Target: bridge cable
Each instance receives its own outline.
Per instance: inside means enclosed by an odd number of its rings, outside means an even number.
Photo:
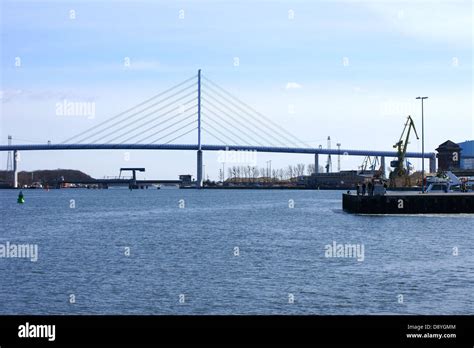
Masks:
[[[303,143],[304,146],[311,147],[303,142],[302,142],[295,136],[283,128],[266,116],[262,114],[241,100],[233,95],[229,92],[211,80],[205,76],[203,76],[203,79],[207,81],[225,94],[241,104],[254,113],[265,119],[269,124],[275,128],[280,131],[280,136],[284,137],[283,133],[297,141],[296,142],[295,144],[292,140],[292,144],[296,145],[300,143]]]
[[[277,132],[278,129],[279,135],[286,138],[286,140],[290,140],[284,135],[286,132],[286,134],[296,140],[296,144],[291,139],[290,141],[296,145],[302,142],[298,138],[283,128],[266,116],[257,111],[253,108],[241,100],[236,97],[226,90],[211,80],[204,76],[203,78],[218,89],[223,93],[227,95],[254,113],[261,117],[265,119],[269,124],[277,129],[272,129],[272,131]],[[219,94],[221,97],[231,103],[228,99]],[[245,112],[249,115],[248,111],[242,110],[239,106],[239,109]],[[214,90],[212,91],[217,94],[219,93]],[[266,126],[268,125],[263,124],[260,120],[258,121]],[[308,147],[310,145],[304,144]]]
[[[116,122],[107,128],[103,129],[88,136],[78,141],[81,142],[87,139],[99,134],[103,132],[111,127],[114,127],[124,122],[129,121],[131,117],[134,117],[145,111],[170,99],[194,86],[195,85],[189,85],[189,86],[153,104],[152,104],[145,108],[133,114],[127,118],[120,121]],[[176,100],[166,106],[161,108],[162,109],[182,100],[185,96],[184,97],[180,97]],[[105,138],[117,131],[113,131],[92,142],[96,142],[97,140]],[[145,118],[160,109],[157,109],[139,120]],[[134,123],[134,121],[127,123],[129,125]],[[194,91],[189,94],[195,93]],[[120,130],[124,128],[122,127]]]
[[[140,139],[137,143],[140,143],[146,139],[147,139],[156,135],[180,123],[181,123],[186,120],[197,115],[197,112],[193,112],[195,113],[189,115],[182,119],[173,123],[170,125],[166,126],[166,127],[159,130],[150,135],[149,135],[144,138]],[[181,114],[180,114],[176,116],[181,116]],[[194,120],[197,121],[197,120],[198,119]]]
[[[232,144],[227,144],[227,142],[221,139],[207,130],[206,128],[201,126],[201,130],[205,131],[208,134],[215,138],[223,144],[226,145],[230,145]]]
[[[270,137],[275,141],[282,146],[288,146],[288,144],[281,143],[281,140],[276,137],[281,137],[283,138],[297,147],[299,146],[293,141],[289,139],[283,135],[279,134],[273,129],[266,126],[268,126],[253,115],[250,114],[246,111],[234,103],[230,101],[219,93],[210,88],[214,94],[218,95],[228,103],[232,105],[239,110],[245,114],[239,113],[239,116],[246,121],[252,123],[252,125],[265,134]],[[211,95],[207,95],[231,112],[238,112],[229,107],[227,104],[219,100]],[[263,128],[254,122],[257,121],[265,127]],[[268,132],[268,131],[273,132],[276,136]],[[265,128],[268,130],[266,132]]]
[[[258,130],[260,130],[259,126],[258,126],[254,124],[250,121],[247,121],[254,127],[252,128],[250,127],[237,118],[236,118],[232,116],[228,113],[217,106],[215,104],[204,98],[202,99],[204,99],[206,103],[204,106],[207,110],[210,110],[207,106],[206,104],[209,104],[221,114],[226,116],[231,119],[236,123],[242,126],[242,127],[246,129],[246,136],[250,138],[258,144],[262,144],[260,142],[251,137],[248,133],[250,132],[254,134],[259,138],[265,138],[265,136],[263,136],[254,130],[255,127]],[[272,145],[273,145],[272,141],[267,140],[269,139],[263,139],[265,140]],[[224,118],[220,116],[218,118],[224,120]],[[235,111],[231,110],[229,111],[233,112]],[[238,116],[237,114],[236,117]]]
[[[206,107],[206,108],[203,109],[205,110],[204,115],[216,124],[225,129],[225,130],[244,142],[245,144],[243,145],[247,145],[251,146],[256,144],[261,146],[265,146],[264,145],[247,134],[246,133],[247,138],[251,138],[249,139],[255,143],[250,142],[246,139],[241,137],[241,136],[219,123],[217,120],[224,122],[226,125],[232,127],[230,128],[235,128],[235,126],[228,121],[220,117],[214,112]],[[234,145],[238,145],[237,141]],[[214,120],[214,116],[218,119],[216,120],[215,118]],[[213,117],[210,116],[212,115]]]
[[[210,116],[207,112],[215,116],[220,120],[226,123],[235,128],[235,126],[230,123],[222,118],[221,118],[215,113],[206,107],[205,108],[206,112],[205,113],[206,117],[210,118],[212,121],[220,126],[230,133],[244,142],[248,145],[252,145],[249,141],[244,139],[237,134],[222,125],[214,119],[210,117]],[[245,135],[257,144],[261,146],[265,146],[256,140],[251,137],[247,134]],[[234,144],[237,145],[237,144],[238,143]]]
[[[230,130],[226,127],[222,125],[213,118],[206,114],[206,120],[208,119],[213,122],[213,123],[218,125],[225,130],[230,133],[234,136],[241,140],[241,141],[245,143],[244,145],[247,145],[252,146],[247,141],[236,134]],[[237,145],[239,144],[238,142],[234,142],[233,145]],[[210,124],[210,122],[207,122],[205,123]],[[228,136],[229,139],[232,137]],[[201,121],[204,122],[204,121],[205,120]],[[232,139],[234,139],[233,137]]]
[[[106,142],[109,143],[115,140],[123,136],[127,135],[136,130],[141,128],[146,127],[167,115],[168,115],[176,109],[179,110],[180,106],[188,104],[192,102],[197,98],[192,98],[183,104],[165,112],[159,116],[155,117],[153,120],[142,123],[132,129],[127,130],[123,133],[118,135],[111,139]],[[175,104],[176,100],[170,103],[143,116],[139,119],[131,122],[108,134],[94,141],[96,142],[122,130],[134,124],[147,118],[152,115],[169,107]],[[182,97],[177,100],[177,101],[181,102],[184,98],[188,97],[197,91],[193,91]],[[145,133],[151,128],[148,128],[141,132]]]
[[[155,124],[151,127],[144,130],[122,141],[121,143],[124,143],[132,139],[140,136],[160,126],[180,116],[186,115],[185,114],[185,113],[192,109],[196,108],[197,104],[186,109],[182,112],[180,111],[176,114],[162,121],[157,124]],[[152,134],[148,135],[136,142],[136,143],[140,143],[146,139],[147,139],[162,131],[160,130]],[[197,112],[193,113],[197,115]]]
[[[130,134],[135,131],[141,128],[147,127],[146,129],[137,133],[140,135],[147,132],[151,129],[156,127],[156,126],[166,122],[166,121],[159,122],[157,125],[150,127],[153,123],[179,109],[182,106],[178,106],[174,108],[169,110],[156,117],[151,121],[143,123],[138,125],[132,129],[129,129],[122,133],[107,141],[107,143],[111,143],[117,139]],[[167,105],[148,114],[141,118],[140,120],[144,119],[151,115],[155,114],[157,112],[169,107],[175,103],[173,102]],[[116,133],[128,127],[134,123],[128,124],[122,127],[113,133]],[[195,97],[180,105],[187,105],[190,103],[195,102]],[[126,139],[129,140],[136,136],[132,136]],[[179,112],[176,116],[177,117],[179,116]],[[198,106],[196,104],[194,107]],[[125,141],[120,142],[124,143]]]
[[[169,133],[151,142],[150,144],[153,144],[157,142],[157,141],[162,139],[168,137],[168,136],[173,134],[180,130],[185,128],[190,125],[196,122],[198,120],[194,120],[189,123],[181,127],[180,128]]]
[[[207,103],[224,115],[225,115],[235,121],[235,122],[240,124],[245,128],[256,135],[260,138],[264,138],[266,137],[261,135],[263,134],[258,134],[254,129],[256,129],[261,132],[267,135],[267,139],[264,139],[273,146],[275,145],[272,141],[276,141],[277,144],[281,144],[279,140],[272,135],[261,129],[261,127],[257,125],[251,120],[244,119],[240,120],[233,117],[231,115],[214,104],[207,99],[205,99]],[[216,101],[230,111],[230,112],[235,113],[235,111],[229,108],[223,103],[219,101],[212,96],[207,96]],[[242,122],[246,120],[249,123],[255,128],[253,128],[252,128],[248,126]],[[269,141],[268,138],[269,137],[274,140]]]
[[[197,127],[194,128],[190,130],[185,133],[181,134],[181,135],[176,137],[172,139],[167,142],[163,143],[166,144],[168,144],[173,141],[179,139],[179,138],[188,134],[199,128]],[[202,127],[201,128],[202,130]]]
[[[230,140],[230,142],[224,142],[224,144],[229,145],[237,145],[237,142],[232,139],[227,135],[222,132],[216,128],[210,123],[203,120],[202,122],[211,128],[225,138],[229,139],[226,141]]]
[[[120,113],[110,117],[97,125],[89,128],[80,133],[75,135],[64,141],[60,144],[63,144],[83,135],[92,130],[96,129],[101,126],[106,124],[114,119],[119,118],[123,116],[129,112],[144,105],[157,98],[162,96],[179,87],[197,78],[197,74],[180,83],[171,87],[164,91],[159,93],[144,101]]]

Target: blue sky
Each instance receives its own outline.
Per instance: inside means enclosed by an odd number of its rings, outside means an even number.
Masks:
[[[1,1],[1,94],[0,143],[6,143],[7,135],[12,133],[15,143],[49,140],[59,142],[193,75],[201,67],[203,73],[311,145],[325,144],[327,136],[349,148],[390,149],[397,140],[408,112],[420,123],[419,105],[414,98],[420,94],[431,97],[426,103],[426,148],[431,151],[445,140],[461,141],[474,138],[472,91],[472,1],[175,1],[81,1]],[[109,151],[89,152],[23,153],[20,169],[73,168],[81,169],[97,177],[114,174],[123,164],[123,153]],[[194,173],[195,153],[154,153],[132,152],[130,163],[146,167],[150,176],[172,178],[183,172]],[[96,102],[96,117],[62,117],[55,114],[55,105],[63,99]],[[258,155],[259,166],[271,159],[276,167],[302,162],[311,164],[312,156]],[[216,160],[217,154],[205,154],[205,162],[210,177],[215,178],[220,167]],[[354,168],[362,162],[362,157],[342,161],[343,169]],[[419,141],[409,145],[414,152],[421,149]],[[124,57],[130,57],[131,67],[123,68]],[[15,57],[21,58],[21,67],[15,67]],[[239,67],[234,66],[234,57],[239,57]],[[6,156],[0,154],[1,163],[6,163]],[[294,10],[294,19],[289,18],[289,10]],[[75,19],[70,18],[70,10],[75,11]],[[291,103],[295,113],[287,113]],[[179,18],[180,10],[184,10],[184,18]]]

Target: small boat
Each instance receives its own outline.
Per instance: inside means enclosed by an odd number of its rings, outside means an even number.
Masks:
[[[427,187],[426,192],[439,193],[445,193],[459,191],[464,192],[471,191],[474,185],[474,181],[470,178],[459,178],[451,172],[447,170],[447,172],[434,176],[427,177],[426,184],[427,182]]]

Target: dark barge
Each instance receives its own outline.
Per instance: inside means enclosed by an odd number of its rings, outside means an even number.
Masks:
[[[459,214],[474,213],[474,193],[427,193],[423,194],[419,193],[397,193],[393,192],[382,195],[366,196],[351,194],[343,194],[343,210],[349,213],[362,214]]]

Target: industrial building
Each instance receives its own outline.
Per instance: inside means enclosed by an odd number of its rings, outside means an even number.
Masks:
[[[469,169],[474,170],[474,140],[469,140],[471,141],[465,141],[457,144],[460,146],[461,152],[461,162],[460,164],[462,169],[468,170]]]
[[[436,156],[438,160],[438,169],[442,171],[449,171],[462,169],[460,168],[461,152],[461,147],[456,143],[450,140],[448,140],[441,144],[436,148],[437,154]]]
[[[438,160],[438,169],[443,171],[452,170],[474,170],[474,140],[457,143],[449,140],[441,144],[440,144],[436,150],[438,152],[436,156]]]
[[[304,186],[308,188],[333,189],[352,189],[359,183],[364,181],[368,176],[361,175],[357,170],[341,170],[340,172],[320,173],[314,173],[308,176],[299,176],[297,182],[298,186]]]

